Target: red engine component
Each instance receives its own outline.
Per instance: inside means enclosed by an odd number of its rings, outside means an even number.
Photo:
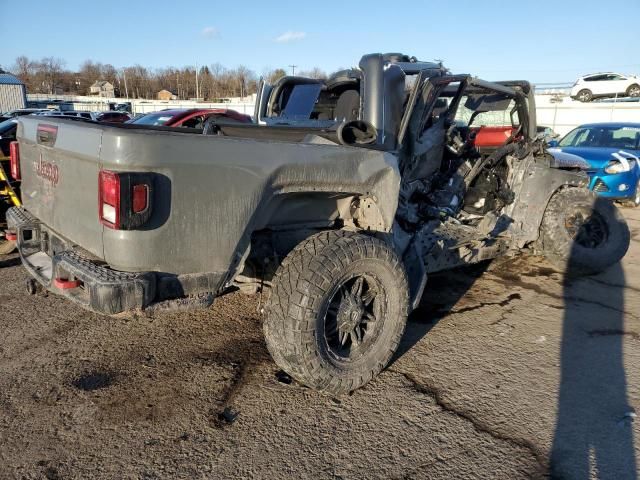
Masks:
[[[474,144],[475,146],[480,148],[485,147],[501,147],[505,142],[514,132],[514,128],[510,126],[483,126],[472,130],[476,133]]]

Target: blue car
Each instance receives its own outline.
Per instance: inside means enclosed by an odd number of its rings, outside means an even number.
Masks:
[[[560,164],[570,165],[586,170],[590,178],[589,188],[604,197],[636,207],[640,205],[640,123],[599,123],[582,125],[576,128],[559,141],[552,141],[548,150]]]

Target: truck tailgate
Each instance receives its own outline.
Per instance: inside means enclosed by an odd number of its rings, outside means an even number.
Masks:
[[[47,226],[63,237],[79,245],[99,257],[103,257],[102,225],[98,217],[98,195],[97,191],[102,129],[100,125],[78,121],[34,116],[21,118],[18,131],[20,146],[23,203],[28,210]]]

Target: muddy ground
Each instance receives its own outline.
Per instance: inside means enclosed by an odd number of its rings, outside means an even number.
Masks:
[[[491,478],[506,479],[554,476],[561,478],[634,478],[640,453],[637,441],[640,423],[634,421],[640,395],[640,210],[624,209],[635,239],[623,263],[598,276],[566,282],[542,260],[520,258],[431,277],[423,307],[412,315],[403,344],[393,364],[369,385],[349,396],[337,398],[310,391],[280,374],[268,355],[262,337],[258,298],[234,294],[222,298],[209,310],[124,320],[94,315],[54,295],[28,296],[23,285],[27,277],[15,256],[0,259],[0,478],[88,478],[139,479],[190,478]]]

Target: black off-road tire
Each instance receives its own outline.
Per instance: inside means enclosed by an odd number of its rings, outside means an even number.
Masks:
[[[593,99],[593,95],[591,91],[588,89],[581,89],[576,96],[576,98],[580,101],[584,103],[588,103],[589,102]]]
[[[570,188],[561,189],[553,195],[545,211],[541,227],[541,242],[543,254],[562,271],[571,276],[596,274],[621,260],[627,252],[630,242],[630,232],[625,220],[612,202],[597,197],[595,193],[583,188]],[[585,246],[584,243],[590,243],[572,236],[569,226],[573,227],[575,215],[587,219],[586,224],[594,221],[597,226],[596,231],[605,231],[600,240],[593,240],[593,245]]]
[[[288,254],[276,272],[271,293],[265,309],[264,333],[268,349],[277,365],[298,381],[312,388],[336,394],[346,393],[361,387],[373,378],[387,365],[398,346],[405,328],[408,312],[408,284],[401,260],[390,246],[377,238],[353,232],[329,231],[313,235],[301,243]],[[376,320],[375,335],[369,346],[354,358],[346,361],[333,353],[326,330],[329,320],[329,309],[337,295],[340,287],[350,278],[355,278],[364,275],[374,279],[384,293],[380,300],[385,314]]]

